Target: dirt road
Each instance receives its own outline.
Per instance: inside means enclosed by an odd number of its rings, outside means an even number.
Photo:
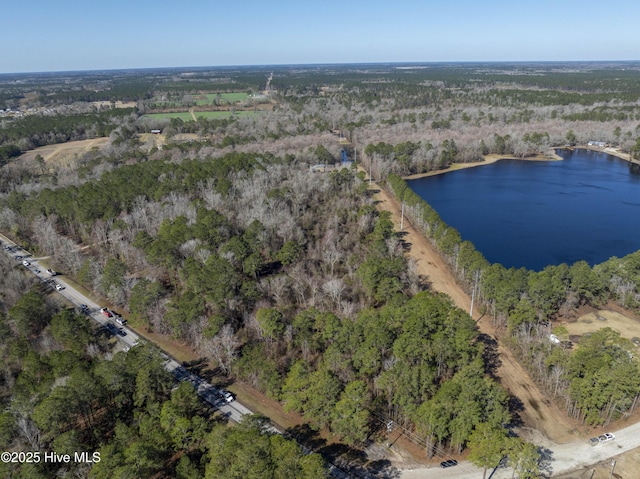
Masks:
[[[501,364],[497,373],[504,387],[522,402],[522,410],[518,412],[526,427],[536,430],[555,442],[562,443],[575,440],[579,437],[577,427],[549,398],[542,394],[529,375],[520,365],[509,350],[498,343]],[[470,297],[458,286],[448,266],[425,237],[414,229],[405,218],[404,223],[404,240],[411,245],[409,256],[416,260],[419,273],[427,277],[433,290],[445,293],[451,297],[456,305],[469,313],[471,302]],[[396,231],[400,231],[401,206],[392,196],[374,183],[371,188],[379,191],[375,196],[379,209],[391,212]],[[496,332],[489,320],[474,312],[474,316],[481,332],[497,340]]]

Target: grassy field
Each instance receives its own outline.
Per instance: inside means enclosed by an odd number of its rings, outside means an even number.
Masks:
[[[223,93],[219,94],[215,93],[205,94],[206,98],[199,98],[196,102],[197,106],[207,105],[211,105],[217,97],[219,98],[221,104],[231,104],[244,101],[248,98],[248,94],[243,92],[232,92],[230,93]]]
[[[176,118],[180,118],[184,121],[193,121],[192,115],[188,112],[173,112],[171,113],[161,113],[147,114],[142,116],[142,120],[148,119],[159,120]]]
[[[231,116],[245,117],[249,116],[254,116],[260,113],[255,111],[238,111],[234,112],[226,111],[214,111],[210,112],[194,112],[196,117],[213,118],[227,118]]]
[[[247,111],[238,111],[234,112],[226,111],[212,111],[210,112],[194,112],[194,114],[197,118],[201,117],[209,119],[213,118],[214,119],[228,118],[232,116],[242,117],[247,116],[252,116],[260,113],[261,112]],[[184,121],[193,121],[193,118],[189,112],[175,112],[173,113],[165,113],[147,114],[142,117],[143,120],[147,119],[160,120],[176,118],[180,118]]]

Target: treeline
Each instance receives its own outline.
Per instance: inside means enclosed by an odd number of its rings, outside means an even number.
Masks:
[[[507,269],[499,264],[489,264],[469,241],[463,241],[458,231],[444,223],[437,213],[409,187],[403,179],[395,175],[389,175],[388,184],[396,196],[403,198],[406,213],[416,227],[425,234],[448,261],[456,277],[469,293],[475,290],[475,297],[485,313],[491,315],[495,323],[506,330],[516,351],[535,377],[556,395],[564,399],[568,412],[590,424],[600,424],[632,412],[640,398],[640,380],[638,363],[633,358],[634,344],[611,334],[585,339],[576,350],[566,350],[549,340],[549,335],[554,331],[563,336],[562,329],[552,330],[550,322],[562,309],[565,314],[581,305],[600,306],[609,300],[617,301],[625,307],[637,311],[640,305],[640,251],[620,259],[615,257],[592,268],[582,260],[570,266],[565,264],[548,266],[539,272],[513,268]],[[617,376],[625,376],[624,381],[607,382],[607,387],[594,387],[595,378],[608,369],[612,368]]]
[[[494,154],[514,154],[514,147],[512,138],[509,134],[503,135],[494,134],[489,141],[480,140],[479,145],[464,152],[460,150],[454,139],[445,139],[439,144],[434,145],[428,140],[416,142],[409,141],[393,144],[382,142],[367,145],[364,150],[365,158],[363,162],[364,168],[368,167],[374,176],[383,179],[390,174],[408,175],[424,173],[436,170],[446,169],[456,162],[469,162],[480,161],[483,155]],[[543,144],[549,144],[549,134],[535,132],[525,134],[522,141],[531,147],[531,151],[539,150]]]
[[[5,164],[8,159],[21,155],[21,150],[17,145],[9,144],[4,146],[0,146],[0,166]]]
[[[186,381],[178,384],[163,366],[164,359],[157,349],[145,343],[114,355],[108,334],[92,320],[71,309],[59,307],[40,286],[35,285],[26,293],[19,292],[20,282],[9,284],[3,275],[3,289],[9,301],[2,303],[0,317],[0,360],[4,367],[0,386],[0,450],[12,453],[34,453],[30,461],[1,461],[0,470],[1,477],[33,479],[65,476],[99,478],[149,477],[190,479],[216,477],[296,477],[313,479],[327,476],[322,456],[307,453],[293,441],[266,431],[266,421],[259,417],[248,417],[241,425],[230,428],[204,406],[190,383]],[[44,456],[54,452],[59,455],[70,454],[70,463],[46,461]],[[3,254],[0,267],[11,279],[15,268]],[[75,460],[75,454],[87,452],[86,462]]]
[[[109,88],[104,88],[104,82],[100,83],[97,78],[96,81],[100,89],[92,89],[88,87],[80,89],[67,89],[59,90],[53,93],[42,94],[38,100],[44,105],[69,104],[75,102],[90,102],[107,101],[114,102],[118,101],[127,102],[138,101],[151,98],[152,92],[155,86],[155,82],[151,80],[142,78],[133,78],[126,80],[115,80],[109,79],[105,80],[109,83]],[[86,79],[89,85],[92,80]]]
[[[0,132],[0,145],[15,144],[24,150],[31,149],[49,144],[60,143],[94,137],[107,136],[121,124],[123,120],[134,112],[132,108],[124,109],[111,109],[99,113],[87,114],[75,114],[48,116],[44,115],[29,115],[4,124]]]
[[[407,427],[413,423],[424,439],[427,453],[432,456],[436,447],[449,446],[459,452],[466,446],[473,431],[483,423],[497,430],[510,421],[507,394],[497,383],[485,376],[481,346],[477,341],[477,330],[474,323],[464,312],[453,306],[448,298],[423,292],[408,300],[399,296],[382,308],[365,310],[354,321],[346,320],[315,310],[302,311],[292,320],[293,346],[299,349],[299,358],[282,378],[271,376],[269,381],[283,381],[279,396],[287,409],[301,412],[307,420],[319,427],[327,427],[349,444],[366,440],[372,426],[381,427],[382,418],[390,418]],[[258,346],[264,354],[253,354],[250,363],[243,359],[238,364],[239,371],[249,373],[251,367],[261,371],[273,370],[268,364],[278,360],[271,347]],[[327,335],[327,326],[331,327],[332,335]]]
[[[92,179],[78,186],[55,189],[46,188],[31,198],[19,193],[11,193],[7,199],[8,204],[27,217],[33,218],[40,213],[46,216],[56,215],[59,219],[58,226],[72,223],[77,226],[83,225],[88,226],[98,220],[112,220],[123,212],[130,212],[137,198],[153,201],[157,201],[171,193],[189,193],[197,189],[198,185],[212,179],[214,191],[222,194],[227,193],[231,185],[228,178],[235,172],[243,171],[250,172],[256,168],[263,168],[262,163],[271,161],[272,156],[240,153],[232,153],[219,160],[187,160],[177,164],[169,161],[143,162],[114,169],[101,175],[99,179]]]

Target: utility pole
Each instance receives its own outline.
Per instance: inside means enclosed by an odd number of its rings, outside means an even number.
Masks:
[[[473,320],[473,313],[475,297],[477,287],[479,280],[480,272],[478,269],[475,273],[474,283],[472,291],[471,305],[469,314]]]
[[[612,462],[612,466],[610,474],[609,479],[612,479],[613,474],[616,463],[616,462],[614,459]]]
[[[404,201],[402,201],[401,206],[401,218],[400,231],[404,230],[403,229],[404,213]]]

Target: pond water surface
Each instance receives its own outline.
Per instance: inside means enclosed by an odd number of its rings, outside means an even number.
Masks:
[[[537,271],[547,266],[584,260],[593,265],[605,261],[612,256],[621,257],[640,249],[640,172],[638,166],[606,154],[587,150],[557,151],[563,161],[539,161],[504,160],[488,165],[475,167],[409,181],[409,186],[435,209],[446,223],[459,231],[463,239],[471,241],[488,261],[500,263],[507,267],[524,267]]]

